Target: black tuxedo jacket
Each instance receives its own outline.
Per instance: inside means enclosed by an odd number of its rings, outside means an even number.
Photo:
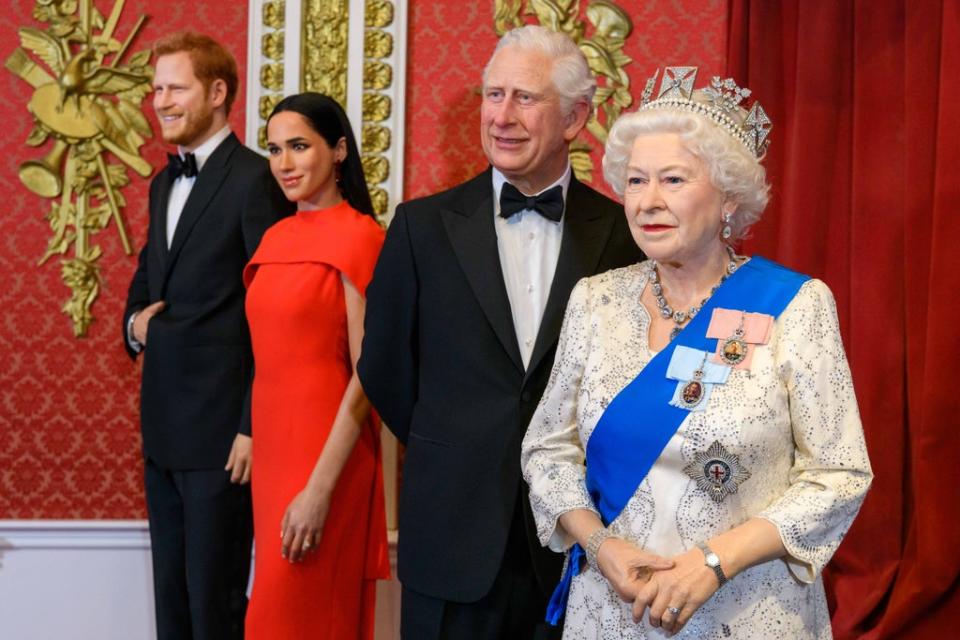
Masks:
[[[249,393],[252,376],[252,354],[244,310],[243,268],[256,248],[265,230],[276,220],[294,210],[271,175],[266,160],[242,145],[233,133],[208,157],[186,201],[169,250],[166,239],[167,203],[173,180],[167,167],[150,183],[148,236],[129,289],[123,320],[123,342],[132,358],[137,356],[127,342],[127,322],[131,314],[158,300],[166,301],[166,308],[149,321],[141,388],[141,419],[144,454],[169,469],[208,469],[223,468],[237,432],[249,433]]]
[[[503,557],[516,500],[521,499],[527,527],[527,540],[543,591],[549,592],[557,583],[562,557],[539,546],[520,469],[520,445],[528,423],[540,399],[550,373],[561,323],[570,291],[579,278],[639,261],[642,256],[629,233],[621,206],[573,179],[568,191],[560,253],[551,289],[528,369],[523,367],[499,259],[495,229],[492,180],[490,171],[448,191],[398,206],[368,291],[364,339],[358,373],[366,393],[390,429],[407,445],[400,502],[399,576],[406,588],[449,601],[474,602],[489,592]]]

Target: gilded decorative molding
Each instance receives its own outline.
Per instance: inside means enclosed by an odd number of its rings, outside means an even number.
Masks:
[[[361,144],[362,149],[369,153],[381,153],[385,152],[390,148],[391,142],[391,132],[387,127],[376,124],[363,124]]]
[[[372,29],[367,31],[365,35],[364,52],[365,58],[383,58],[387,57],[392,53],[393,41],[392,35],[382,31]]]
[[[348,0],[303,0],[301,64],[301,90],[306,91],[316,91],[332,97],[342,105],[346,105],[348,27],[349,5]]]
[[[367,0],[365,8],[364,20],[366,28],[384,28],[392,24],[394,19],[394,7],[392,2],[385,0]]]
[[[284,53],[284,35],[282,31],[273,31],[265,34],[262,38],[261,49],[264,56],[274,60],[282,60]]]
[[[364,65],[363,77],[364,89],[381,91],[390,88],[392,83],[393,73],[392,67],[388,64],[378,61],[367,61]]]
[[[260,77],[262,86],[267,89],[278,92],[282,92],[283,88],[284,72],[284,67],[283,63],[266,63],[261,66],[261,72]]]
[[[609,129],[623,110],[632,104],[629,76],[623,68],[633,60],[623,52],[623,47],[632,30],[632,22],[626,12],[610,0],[591,0],[584,13],[593,30],[592,35],[586,37],[587,25],[580,17],[580,0],[495,0],[494,29],[501,37],[507,30],[524,24],[521,15],[533,15],[543,26],[568,34],[577,43],[585,55],[591,70],[596,74],[599,86],[593,101],[595,109],[585,129],[601,144],[605,143]],[[578,178],[588,182],[592,181],[593,164],[590,158],[591,144],[576,140],[571,146],[571,163]]]
[[[262,24],[271,29],[279,30],[284,28],[285,16],[285,5],[283,0],[265,2],[262,9]]]
[[[258,114],[262,124],[258,128],[257,143],[261,149],[266,149],[266,133],[265,122],[273,108],[283,98],[284,78],[285,1],[275,0],[263,3],[261,14],[261,23],[263,31],[260,41],[260,52],[263,58],[259,70],[259,79],[261,87],[265,90],[259,100]]]
[[[524,25],[520,17],[523,0],[496,0],[495,4],[494,23],[495,32],[500,36],[512,29]]]
[[[383,59],[391,57],[394,50],[394,36],[385,29],[392,25],[394,18],[394,4],[387,0],[367,0],[365,5],[364,64],[364,92],[362,102],[362,164],[376,214],[382,217],[388,213],[389,195],[383,185],[390,179],[390,162],[385,154],[390,150],[391,140],[389,128],[382,123],[390,118],[393,106],[391,98],[385,92],[391,88],[393,81],[393,67]]]
[[[52,201],[46,217],[54,234],[38,264],[44,264],[54,255],[66,256],[72,247],[74,256],[61,259],[61,277],[73,293],[61,309],[71,320],[74,336],[84,336],[93,320],[92,307],[100,292],[101,280],[97,261],[102,255],[101,247],[93,243],[95,234],[107,227],[112,219],[127,256],[133,251],[120,210],[127,204],[121,189],[130,183],[126,167],[146,178],[153,170],[138,151],[152,131],[141,111],[142,100],[151,90],[153,70],[148,64],[152,53],[146,49],[123,59],[147,17],[142,14],[122,42],[113,37],[126,0],[116,0],[108,16],[101,14],[90,0],[37,0],[32,16],[48,28],[21,27],[18,31],[20,46],[5,60],[5,67],[35,88],[27,105],[35,124],[25,143],[36,148],[48,142],[53,143],[43,158],[23,161],[18,176],[30,191]],[[105,153],[110,152],[120,163],[110,162]]]
[[[389,96],[374,92],[366,92],[363,97],[362,111],[364,123],[369,122],[381,122],[390,117],[392,104]]]

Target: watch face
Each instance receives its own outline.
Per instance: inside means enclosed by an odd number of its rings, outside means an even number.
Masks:
[[[713,567],[719,566],[720,562],[719,557],[715,553],[712,552],[705,556],[706,563],[710,566]]]

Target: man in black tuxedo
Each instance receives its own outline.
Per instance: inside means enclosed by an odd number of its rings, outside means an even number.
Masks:
[[[368,292],[364,342],[358,370],[365,391],[387,425],[407,445],[400,502],[399,577],[403,585],[401,631],[404,638],[414,640],[441,638],[520,639],[558,635],[543,622],[549,595],[558,581],[562,558],[540,546],[520,470],[520,443],[550,374],[565,305],[573,285],[583,277],[642,259],[629,233],[622,207],[574,179],[568,159],[569,144],[586,125],[596,84],[581,52],[567,36],[530,25],[504,35],[485,70],[481,116],[481,140],[492,169],[448,191],[398,206]]]
[[[249,396],[253,368],[250,341],[244,311],[243,269],[267,227],[292,210],[270,173],[267,161],[241,144],[226,122],[238,85],[236,65],[231,55],[208,36],[178,32],[155,44],[154,105],[165,141],[179,146],[169,165],[155,177],[150,186],[148,237],[130,286],[123,324],[124,343],[131,357],[144,353],[141,393],[141,419],[145,465],[145,485],[150,527],[158,639],[242,638],[253,526],[249,487],[251,452]]]

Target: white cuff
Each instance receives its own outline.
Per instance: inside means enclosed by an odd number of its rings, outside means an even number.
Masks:
[[[126,335],[128,344],[134,352],[139,353],[143,350],[143,345],[136,340],[133,335],[133,326],[135,319],[139,312],[133,312],[129,318],[126,327]]]

